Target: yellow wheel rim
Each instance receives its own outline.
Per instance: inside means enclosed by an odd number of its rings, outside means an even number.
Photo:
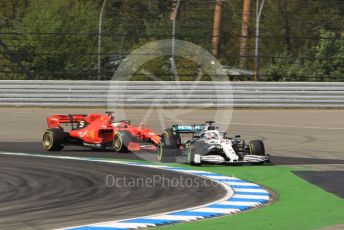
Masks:
[[[115,136],[115,138],[113,142],[113,146],[114,150],[118,152],[119,151],[120,151],[123,145],[122,137],[120,133],[116,133]]]
[[[51,149],[51,148],[53,144],[53,137],[51,133],[51,132],[48,131],[44,133],[43,137],[43,141],[42,143],[44,148],[48,150]]]
[[[158,146],[158,152],[157,157],[158,161],[161,161],[162,160],[163,148],[162,144],[161,142]]]

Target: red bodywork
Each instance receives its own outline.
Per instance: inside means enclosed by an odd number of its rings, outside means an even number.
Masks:
[[[93,147],[101,147],[109,145],[113,142],[114,137],[116,133],[124,131],[129,132],[135,141],[130,142],[127,147],[129,151],[151,150],[153,151],[157,150],[157,146],[160,142],[160,136],[156,134],[151,130],[142,125],[138,127],[130,124],[128,121],[122,121],[116,122],[111,114],[91,114],[87,115],[77,114],[71,115],[53,115],[47,118],[48,128],[56,128],[61,127],[62,124],[70,124],[72,128],[68,133],[72,140],[80,140],[84,146]]]

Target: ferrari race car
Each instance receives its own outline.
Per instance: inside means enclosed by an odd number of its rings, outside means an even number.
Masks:
[[[204,124],[198,125],[173,125],[172,128],[165,130],[162,135],[161,144],[159,145],[158,156],[158,160],[164,162],[185,162],[190,164],[199,166],[203,163],[230,164],[262,164],[270,162],[270,155],[266,154],[263,142],[260,140],[253,140],[246,144],[239,135],[232,137],[227,137],[226,132],[219,131],[218,128],[213,125],[214,121],[208,121]],[[182,134],[192,134],[191,138],[182,141]]]
[[[157,146],[160,142],[160,136],[156,134],[151,130],[143,126],[145,125],[133,126],[129,120],[116,121],[113,112],[106,112],[106,114],[96,114],[82,115],[78,114],[70,115],[53,115],[47,118],[48,128],[43,135],[42,145],[46,151],[60,151],[67,145],[83,146],[93,149],[110,149],[118,152],[141,151],[139,150],[157,151]],[[65,130],[66,127],[68,131]]]

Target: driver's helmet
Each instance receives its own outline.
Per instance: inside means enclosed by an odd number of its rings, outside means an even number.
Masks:
[[[114,122],[113,121],[112,126],[118,128],[116,127],[120,127],[120,123],[116,122]]]
[[[213,132],[207,132],[209,133],[205,133],[205,137],[207,140],[211,140],[216,139],[216,134]]]
[[[213,126],[212,125],[208,126],[207,130],[213,130],[217,129]]]

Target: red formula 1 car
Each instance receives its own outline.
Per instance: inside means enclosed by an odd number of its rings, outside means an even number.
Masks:
[[[130,121],[126,120],[116,122],[112,112],[106,112],[106,115],[100,114],[96,114],[82,115],[78,114],[70,115],[53,115],[47,118],[48,125],[49,129],[46,130],[43,135],[42,146],[48,151],[59,151],[63,149],[65,145],[73,145],[82,146],[94,149],[110,149],[119,152],[125,152],[145,150],[152,151],[157,151],[157,146],[160,142],[160,136],[156,134],[151,130],[143,126],[145,125],[136,126],[132,125]],[[67,132],[64,128],[68,128]]]

